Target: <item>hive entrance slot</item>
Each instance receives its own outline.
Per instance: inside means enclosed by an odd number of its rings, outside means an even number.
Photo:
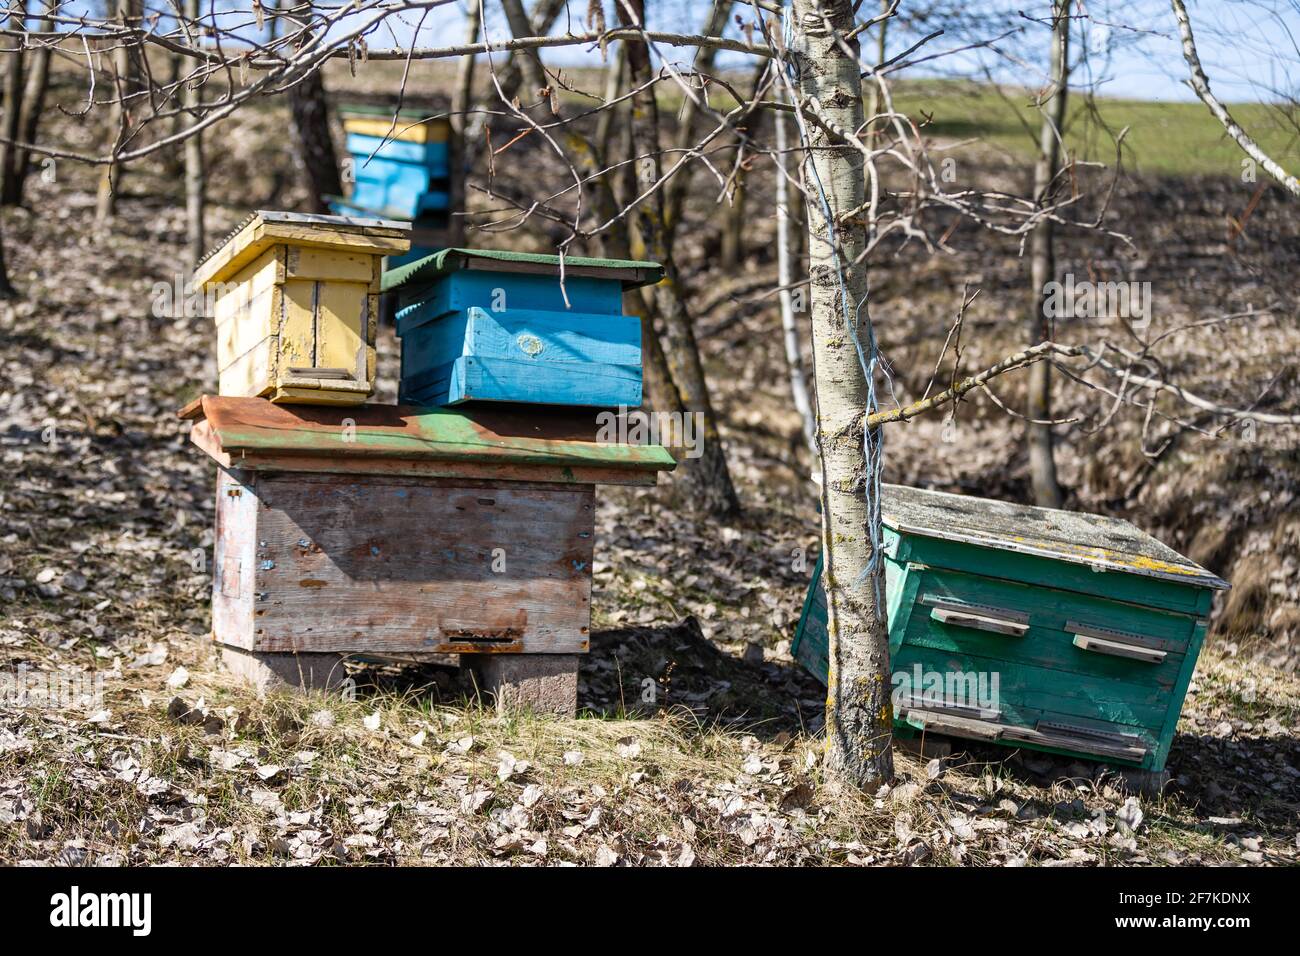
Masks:
[[[447,642],[454,644],[484,646],[503,646],[518,645],[523,637],[518,628],[504,628],[498,631],[483,632],[479,631],[444,631],[444,637]]]
[[[320,379],[341,380],[351,379],[351,372],[345,368],[325,367],[310,367],[291,367],[289,371],[291,375],[299,375],[308,376]]]

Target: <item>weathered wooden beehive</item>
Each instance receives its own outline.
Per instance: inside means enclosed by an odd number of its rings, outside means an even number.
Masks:
[[[408,111],[395,114],[380,108],[344,107],[342,118],[354,184],[348,197],[329,197],[334,211],[412,221],[412,250],[390,260],[389,267],[427,255],[440,248],[455,245],[459,237],[458,220],[450,214],[459,205],[461,188],[455,133],[446,117],[427,118]]]
[[[319,685],[342,676],[341,657],[354,654],[469,655],[491,690],[508,683],[527,696],[527,682],[542,676],[542,697],[527,700],[536,706],[572,711],[579,654],[588,651],[595,483],[654,484],[658,471],[673,468],[673,458],[661,447],[601,444],[590,415],[541,408],[522,416],[516,411],[425,409],[370,405],[347,409],[275,405],[260,399],[204,396],[180,412],[194,423],[190,437],[219,464],[213,586],[213,633],[231,665],[262,682],[268,668],[293,682]]]
[[[213,250],[195,270],[195,287],[214,296],[218,350],[219,392],[231,396],[265,396],[272,401],[348,405],[362,403],[372,391],[375,372],[375,339],[383,256],[408,249],[407,224],[380,220],[261,211],[253,214]]]
[[[469,400],[597,407],[640,406],[642,398],[640,319],[622,314],[624,290],[659,281],[664,273],[658,263],[566,257],[562,267],[558,256],[481,250],[447,249],[384,274],[383,289],[397,294],[397,332],[402,340],[400,401],[426,405],[455,405]]]
[[[1150,771],[1162,771],[1206,629],[1213,591],[1228,584],[1123,520],[887,485],[882,500],[889,641],[897,696],[896,727],[902,737],[923,731],[1106,761]],[[826,609],[818,562],[792,648],[795,657],[824,682],[827,678]],[[970,699],[970,688],[984,688],[984,699]]]

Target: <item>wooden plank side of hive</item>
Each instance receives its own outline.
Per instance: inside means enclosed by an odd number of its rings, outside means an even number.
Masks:
[[[1156,746],[1149,758],[1147,768],[1156,771],[1163,770],[1176,732],[1182,709],[1208,628],[1208,620],[1198,619],[1180,671],[1169,696],[1168,709],[1157,737]]]
[[[222,395],[248,397],[257,397],[270,394],[274,390],[275,372],[279,358],[279,339],[275,336],[267,338],[219,372],[219,390]]]
[[[253,487],[254,476],[220,467],[217,474],[216,509],[213,560],[212,622],[214,639],[221,644],[250,649],[253,645],[254,617],[253,613],[257,522],[257,501]]]
[[[369,316],[370,296],[365,284],[339,282],[323,282],[319,285],[316,304],[316,344],[315,365],[326,368],[345,368],[356,378],[363,377],[369,365],[365,351],[371,344],[366,338],[370,325]]]
[[[588,648],[594,495],[591,485],[558,490],[349,476],[295,474],[261,479],[257,562],[256,651],[584,653]]]
[[[282,287],[283,299],[280,336],[280,375],[309,374],[315,364],[317,284],[314,280],[293,279],[286,280]]]
[[[369,285],[374,279],[374,265],[376,256],[368,253],[341,251],[308,247],[288,247],[286,273],[289,278],[304,279],[329,282],[362,283]]]
[[[280,296],[279,284],[284,280],[283,255],[273,248],[267,251],[235,275],[232,279],[217,286],[213,310],[217,337],[218,367],[222,372],[279,332]],[[227,393],[257,395],[259,391]]]

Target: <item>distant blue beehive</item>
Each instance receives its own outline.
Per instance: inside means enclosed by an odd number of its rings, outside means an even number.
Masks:
[[[622,314],[623,290],[659,281],[662,267],[648,262],[565,257],[563,285],[558,256],[461,249],[448,249],[385,273],[383,290],[397,293],[397,333],[402,342],[400,403],[450,406],[471,400],[599,407],[640,406],[642,398],[640,319]]]
[[[412,221],[412,246],[409,252],[390,263],[390,267],[419,259],[443,247],[456,244],[454,223],[450,215],[454,200],[451,129],[446,118],[423,119],[402,113],[397,119],[383,111],[366,111],[353,107],[343,119],[353,184],[349,197],[327,197],[335,213],[373,216]]]

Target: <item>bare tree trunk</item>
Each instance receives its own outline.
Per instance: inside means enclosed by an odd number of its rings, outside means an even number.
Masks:
[[[810,291],[822,478],[821,487],[824,584],[828,604],[829,672],[826,722],[828,767],[844,782],[870,791],[893,778],[890,651],[884,609],[882,564],[875,560],[873,539],[879,512],[878,490],[863,443],[869,384],[853,340],[855,329],[864,354],[870,354],[867,268],[858,259],[867,241],[861,222],[839,220],[862,205],[865,195],[864,159],[859,151],[838,144],[819,126],[807,124],[806,167]],[[860,130],[864,115],[856,40],[843,39],[854,26],[853,0],[794,0],[795,53],[802,96],[817,99],[821,111],[844,130]]]
[[[685,198],[687,194],[696,164],[690,163],[683,167],[666,186],[667,191],[666,216],[670,243],[680,220]],[[690,148],[695,141],[694,134],[700,108],[689,97],[684,100],[679,121],[676,146],[680,151]],[[720,36],[725,28],[734,0],[713,0],[709,13],[701,29],[702,36]],[[692,69],[698,74],[712,74],[716,62],[717,50],[711,47],[698,47]],[[703,100],[706,95],[706,90],[699,90],[696,95]]]
[[[158,156],[167,181],[183,180],[185,169],[185,151],[183,143],[174,143]],[[166,84],[169,89],[175,89],[184,68],[189,59],[178,53],[170,53],[167,58],[167,71]],[[186,102],[183,90],[175,97],[181,109],[177,109],[170,118],[166,135],[175,136],[182,131],[185,120],[184,106]]]
[[[679,277],[668,240],[663,192],[657,190],[633,209],[634,223],[646,256],[663,264],[667,276],[653,288],[654,305],[664,326],[663,349],[684,410],[702,415],[704,422],[702,452],[699,458],[687,458],[678,468],[682,480],[689,484],[691,504],[716,516],[726,516],[739,511],[739,502],[730,476],[692,323],[680,290]],[[653,88],[648,86],[651,70],[648,46],[642,41],[626,41],[630,86],[644,88],[633,96],[629,124],[637,184],[641,192],[647,192],[661,177],[658,112]],[[618,4],[619,19],[626,25],[644,25],[644,0],[627,0]]]
[[[779,299],[785,350],[794,405],[800,415],[805,442],[814,460],[817,454],[816,425],[802,366],[800,334],[795,310],[792,286],[794,282],[794,265],[791,244],[791,225],[785,152],[788,144],[786,113],[778,111],[774,115],[777,171],[776,176],[776,215]]]
[[[328,105],[322,72],[316,69],[308,77],[289,88],[288,95],[291,116],[302,160],[304,164],[309,194],[308,204],[314,212],[327,213],[329,209],[328,202],[324,197],[342,195],[343,191],[338,160],[330,131]]]
[[[720,262],[726,268],[733,269],[743,263],[746,255],[746,201],[748,197],[747,180],[750,171],[745,166],[753,160],[753,154],[748,152],[748,140],[760,136],[765,111],[759,110],[751,114],[744,129],[744,137],[737,136],[736,150],[734,164],[734,183],[729,203],[725,205],[722,215]],[[770,63],[760,62],[755,67],[749,100],[755,100],[769,74]]]
[[[730,202],[722,207],[722,221],[719,256],[719,265],[731,271],[743,262],[745,254],[745,244],[744,240],[746,228],[745,215],[746,185],[743,171],[738,171]]]
[[[12,284],[8,276],[7,265],[5,254],[4,242],[2,233],[0,233],[0,300],[5,300],[18,297],[19,293]]]
[[[596,129],[592,139],[601,156],[608,157],[616,118],[624,115],[626,111],[619,107],[609,107],[601,111],[597,118]],[[604,97],[605,102],[611,102],[618,97],[626,65],[626,44],[618,43],[615,48],[613,60],[608,64]]]
[[[1036,201],[1043,206],[1050,206],[1060,168],[1060,153],[1067,108],[1070,0],[1054,0],[1051,57],[1051,87],[1041,104],[1042,116],[1038,159],[1035,166],[1034,193]],[[1039,361],[1028,371],[1027,437],[1030,476],[1036,505],[1060,509],[1064,496],[1057,477],[1052,426],[1046,423],[1052,418],[1051,363]],[[1053,330],[1045,311],[1046,286],[1055,278],[1054,222],[1044,217],[1035,227],[1030,238],[1031,268],[1031,312],[1027,323],[1029,344],[1033,345],[1053,337]]]
[[[566,6],[566,0],[538,0],[530,17],[525,13],[520,0],[504,0],[503,5],[513,36],[547,36]],[[540,65],[540,59],[535,51],[511,53],[498,75],[498,79],[505,101],[510,102],[519,91],[521,85],[525,82],[532,88],[528,93],[535,99],[538,90],[548,85]],[[529,60],[537,65],[537,73],[531,73]],[[471,0],[471,6],[476,5],[477,0]],[[512,7],[518,7],[517,12],[512,13]]]
[[[206,245],[205,232],[205,168],[202,133],[194,133],[184,141],[184,166],[189,263],[192,269],[204,255]],[[196,82],[185,84],[183,92],[183,103],[188,114],[196,117],[201,103],[201,91]],[[185,16],[193,22],[200,16],[200,0],[185,0]]]
[[[49,46],[41,42],[33,51],[22,108],[21,137],[24,142],[35,143],[39,132],[39,128],[49,84],[51,53]],[[20,153],[17,175],[17,189],[13,204],[20,204],[23,198],[25,184],[31,168],[33,154],[25,149]],[[54,12],[57,0],[45,0],[47,12]],[[41,26],[42,32],[53,32],[52,24],[43,21]]]
[[[642,251],[634,249],[627,217],[617,216],[620,206],[612,184],[613,176],[605,174],[609,153],[609,142],[612,125],[603,122],[615,112],[607,108],[600,115],[594,136],[590,140],[572,126],[567,131],[567,146],[575,158],[577,168],[589,179],[592,211],[597,222],[611,222],[610,226],[601,233],[601,252],[608,258],[633,259]],[[645,289],[624,295],[625,307],[639,317],[641,327],[644,406],[663,412],[680,415],[685,412],[655,325],[656,307],[653,293],[644,296]],[[621,78],[626,61],[626,44],[620,42],[607,78],[605,96],[607,102],[619,96]]]
[[[467,122],[467,114],[473,101],[473,87],[476,57],[472,54],[461,57],[458,64],[457,77],[452,99],[449,121],[457,135],[463,136]],[[480,9],[477,0],[471,0],[466,17],[466,44],[472,44],[478,41],[481,26]]]
[[[886,57],[888,19],[881,21],[878,25],[876,49],[876,67],[882,65]],[[880,88],[877,80],[874,76],[869,85],[869,99],[866,117],[868,121],[878,114],[880,109]],[[870,144],[874,142],[878,132],[878,127],[874,124],[868,129],[867,142]],[[880,0],[880,11],[882,15],[888,11],[892,0]]]
[[[12,43],[14,47],[6,56],[3,90],[3,118],[0,124],[0,135],[4,136],[0,144],[0,205],[17,205],[19,190],[18,179],[20,168],[19,148],[12,144],[20,138],[25,55],[21,48],[22,41],[16,35],[4,39],[6,46]],[[10,0],[7,21],[8,29],[20,35],[26,28],[24,0]]]
[[[132,104],[123,100],[133,94],[138,86],[131,47],[124,41],[119,41],[114,54],[115,83],[112,92],[113,104],[110,116],[110,127],[115,151],[125,139]],[[122,170],[120,162],[109,162],[102,170],[97,195],[96,222],[102,225],[114,217],[121,184]],[[143,0],[118,0],[117,7],[120,23],[125,26],[137,24]]]

